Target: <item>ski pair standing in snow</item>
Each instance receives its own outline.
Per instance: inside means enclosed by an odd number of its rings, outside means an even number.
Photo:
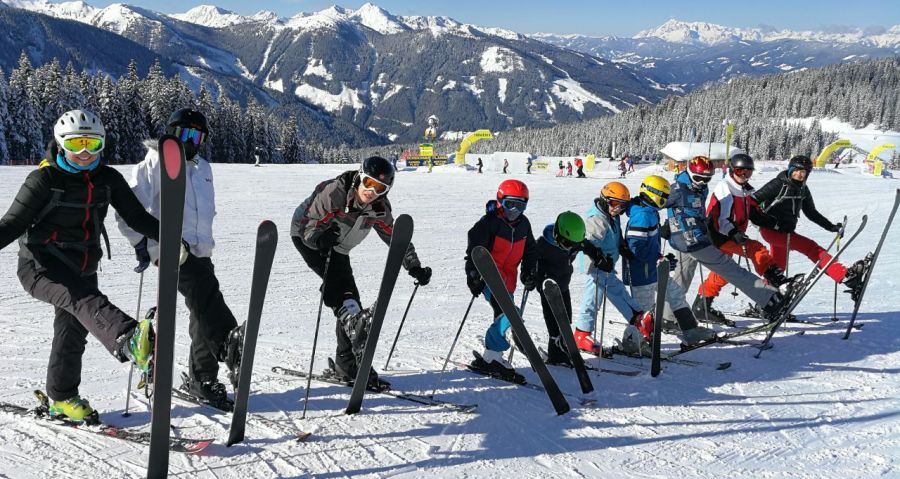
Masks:
[[[391,205],[387,197],[395,178],[395,172],[390,162],[378,156],[365,158],[358,170],[347,171],[335,178],[322,182],[295,210],[291,225],[292,241],[306,263],[324,282],[322,286],[324,304],[333,310],[336,318],[337,351],[334,360],[334,373],[343,380],[352,381],[356,380],[359,364],[367,338],[368,326],[374,307],[363,309],[351,266],[349,252],[360,244],[373,229],[386,244],[390,244],[394,219]],[[414,247],[410,243],[403,260],[403,266],[422,287],[428,284],[432,274],[431,267],[422,267]],[[379,378],[372,368],[369,373],[369,387],[376,389],[387,389],[390,385]]]
[[[126,224],[150,239],[158,240],[159,222],[144,209],[120,173],[101,161],[107,133],[99,117],[87,110],[73,110],[63,114],[54,124],[54,137],[40,166],[29,174],[8,211],[0,221],[0,250],[19,237],[20,248],[17,274],[23,287],[31,296],[54,306],[53,337],[47,373],[47,393],[50,399],[49,414],[77,421],[98,421],[99,417],[87,401],[78,394],[87,334],[93,335],[120,362],[132,361],[140,370],[148,370],[154,345],[151,320],[137,321],[112,303],[98,288],[98,267],[103,255],[101,237],[111,258],[104,222],[109,206],[113,206]]]
[[[527,186],[519,180],[506,180],[499,184],[495,200],[489,200],[486,205],[486,213],[469,229],[464,269],[470,291],[475,297],[482,293],[492,307],[494,320],[486,332],[484,340],[485,348],[484,353],[473,361],[472,366],[515,382],[524,383],[524,377],[518,374],[504,358],[502,353],[509,349],[510,345],[505,336],[511,324],[494,297],[497,293],[513,295],[516,289],[518,268],[522,265],[521,278],[524,289],[528,292],[536,287],[536,274],[537,252],[530,222],[524,214],[529,200],[529,191]],[[473,249],[479,246],[483,247],[489,251],[505,284],[506,292],[491,291],[485,287],[485,283],[471,257]]]
[[[665,207],[670,193],[670,184],[665,178],[651,174],[643,180],[640,188],[639,195],[633,198],[625,210],[629,218],[625,230],[625,238],[628,247],[633,253],[633,257],[626,260],[628,264],[628,274],[625,283],[630,284],[632,297],[645,310],[652,311],[656,302],[658,277],[657,266],[660,261],[669,261],[669,270],[674,270],[678,262],[673,253],[662,256],[659,210]],[[681,331],[681,339],[685,344],[692,345],[711,339],[715,336],[715,332],[699,325],[686,300],[686,293],[677,283],[669,282],[666,291],[666,306],[675,318]],[[642,336],[648,336],[650,332],[641,330]],[[635,336],[632,329],[631,341],[633,344]],[[623,340],[623,344],[627,344],[628,340]],[[649,325],[638,325],[645,328]]]
[[[708,194],[708,184],[715,171],[710,160],[702,156],[695,156],[688,164],[686,169],[677,175],[670,189],[670,195],[666,205],[668,209],[668,218],[661,228],[662,237],[668,239],[670,246],[678,252],[678,261],[672,280],[684,290],[689,289],[698,264],[705,266],[733,284],[762,309],[767,319],[773,319],[787,298],[775,288],[766,284],[757,277],[736,263],[727,255],[715,247],[710,236],[706,205],[706,198]]]
[[[586,227],[586,241],[590,242],[600,253],[601,260],[592,262],[587,269],[587,279],[582,297],[581,311],[575,322],[575,339],[579,349],[595,354],[602,354],[602,344],[596,342],[592,335],[601,303],[601,288],[605,296],[628,322],[623,341],[625,351],[629,353],[649,355],[649,334],[652,329],[652,314],[646,311],[627,291],[622,281],[616,274],[615,265],[620,255],[631,261],[634,256],[623,239],[620,215],[624,212],[632,200],[627,186],[615,181],[605,184],[587,214]],[[639,341],[635,341],[637,331],[641,332]]]
[[[812,261],[827,264],[832,257],[827,251],[811,239],[799,234],[795,230],[801,213],[825,230],[834,233],[840,232],[844,226],[840,223],[832,223],[816,209],[811,193],[806,183],[814,165],[808,156],[796,155],[789,160],[788,168],[752,194],[753,198],[759,203],[766,213],[774,219],[774,224],[767,227],[760,227],[761,236],[769,243],[773,261],[781,269],[786,268],[788,252],[788,243],[791,250],[801,253]],[[868,263],[865,259],[857,261],[849,268],[834,260],[825,272],[836,282],[845,285],[853,300],[857,300]]]
[[[185,152],[186,187],[182,234],[189,252],[179,271],[178,290],[182,295],[189,310],[189,334],[191,338],[188,371],[181,389],[203,402],[224,410],[232,410],[233,402],[228,398],[225,385],[218,380],[219,361],[226,364],[230,381],[236,389],[243,335],[234,316],[224,300],[211,258],[215,244],[212,227],[216,213],[213,177],[210,163],[200,153],[210,134],[207,119],[201,112],[186,107],[170,114],[165,132],[177,138]],[[156,142],[148,141],[144,144],[148,149],[145,159],[134,166],[129,185],[137,198],[148,212],[157,218],[160,214],[160,159]],[[135,271],[141,272],[158,259],[158,243],[133,229],[117,215],[119,230],[132,243],[139,264]]]

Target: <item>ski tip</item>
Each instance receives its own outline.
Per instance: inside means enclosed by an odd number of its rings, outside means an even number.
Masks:
[[[730,362],[725,362],[718,364],[716,368],[718,370],[725,370],[731,367],[732,363]]]

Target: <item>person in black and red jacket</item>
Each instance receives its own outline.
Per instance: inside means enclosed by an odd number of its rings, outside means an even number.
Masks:
[[[529,198],[528,188],[523,182],[516,180],[505,180],[498,186],[496,200],[488,201],[485,214],[468,232],[468,243],[466,251],[465,266],[468,286],[474,297],[484,292],[493,310],[495,319],[485,334],[485,352],[473,361],[472,367],[498,374],[515,382],[524,382],[524,377],[516,373],[509,363],[503,359],[502,352],[508,350],[510,346],[504,335],[511,325],[494,298],[494,294],[513,294],[516,288],[518,267],[522,265],[521,280],[526,292],[536,287],[536,274],[537,252],[530,222],[524,214]],[[477,245],[488,249],[497,265],[506,287],[506,292],[492,292],[487,289],[471,258],[471,252]]]

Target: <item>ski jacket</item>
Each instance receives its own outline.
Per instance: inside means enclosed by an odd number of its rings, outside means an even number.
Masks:
[[[620,247],[622,243],[622,231],[620,217],[611,217],[608,213],[608,208],[602,208],[598,201],[600,199],[595,199],[594,205],[588,210],[585,221],[586,231],[585,241],[589,242],[604,255],[609,255],[614,263],[618,261]],[[596,270],[592,263],[587,269],[588,273],[595,274]],[[584,270],[583,263],[584,259],[582,259],[582,270]]]
[[[667,224],[670,236],[669,243],[675,250],[683,252],[694,252],[713,244],[709,236],[706,215],[706,198],[709,188],[705,185],[698,187],[693,185],[686,170],[675,176],[666,206],[668,210]]]
[[[568,291],[573,271],[572,263],[581,249],[575,248],[567,251],[559,247],[553,236],[554,225],[550,224],[545,227],[542,235],[536,242],[538,280],[539,278],[539,287],[545,278],[553,279],[559,286],[562,291]]]
[[[749,222],[766,227],[774,226],[774,221],[760,210],[758,203],[751,195],[755,189],[748,183],[742,185],[738,184],[731,175],[727,175],[724,179],[717,184],[710,196],[707,207],[707,216],[709,223],[709,235],[714,245],[719,246],[730,239],[737,231],[746,232]]]
[[[191,254],[198,257],[210,257],[215,245],[212,229],[214,216],[216,215],[213,177],[210,163],[198,155],[185,163],[186,184],[183,215],[182,238],[189,245]],[[157,142],[149,141],[144,143],[148,150],[144,159],[133,167],[129,185],[137,198],[149,213],[158,219],[160,215],[160,186],[161,170]],[[143,235],[132,230],[117,213],[116,217],[120,231],[134,247],[143,239]],[[158,260],[158,242],[149,240],[147,247],[152,260]]]
[[[647,205],[637,196],[629,204],[626,210],[629,218],[626,225],[625,238],[629,248],[634,255],[634,259],[628,261],[628,273],[627,278],[623,278],[624,282],[633,286],[642,286],[656,283],[657,279],[656,266],[661,254],[661,242],[659,232],[660,219],[658,209]]]
[[[517,282],[517,272],[520,262],[524,271],[534,271],[537,261],[536,245],[529,220],[523,213],[515,221],[509,222],[495,200],[489,200],[486,206],[486,214],[479,219],[468,232],[468,241],[465,260],[465,271],[468,276],[477,274],[477,270],[471,258],[471,252],[477,246],[485,247],[490,253],[496,263],[507,289],[511,293],[515,290]]]
[[[108,254],[110,249],[104,223],[108,208],[111,204],[129,225],[149,238],[158,239],[159,222],[146,212],[118,171],[102,163],[90,171],[71,173],[59,168],[55,160],[59,154],[54,141],[47,153],[47,158],[42,161],[39,167],[28,175],[7,212],[0,220],[0,250],[19,237],[20,248],[19,257],[35,261],[39,270],[65,268],[84,276],[95,275],[102,257],[101,236],[105,242]]]
[[[319,236],[335,223],[339,228],[339,240],[333,249],[338,253],[347,254],[365,239],[373,228],[385,244],[390,244],[394,220],[390,203],[385,196],[379,196],[371,203],[367,205],[360,204],[356,199],[355,192],[359,182],[359,171],[351,170],[343,173],[337,177],[320,183],[311,195],[296,208],[291,221],[291,236],[299,238],[306,246],[314,250],[318,250],[317,243]],[[402,264],[407,270],[420,265],[414,246],[410,243]]]
[[[811,193],[805,183],[799,183],[791,179],[787,171],[783,171],[751,195],[758,202],[763,211],[773,218],[776,224],[769,229],[791,234],[795,229],[801,211],[811,220],[824,229],[831,231],[835,226],[816,209]]]

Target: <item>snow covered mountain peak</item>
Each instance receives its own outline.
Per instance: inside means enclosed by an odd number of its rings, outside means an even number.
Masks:
[[[758,31],[746,31],[705,22],[687,22],[674,19],[670,19],[661,25],[655,28],[638,32],[633,38],[658,38],[670,42],[703,45],[713,45],[743,40],[759,40],[759,38],[745,38],[759,36]]]
[[[200,5],[182,13],[169,15],[170,17],[187,22],[215,28],[224,27],[244,23],[253,19],[252,17],[246,17],[213,5]]]
[[[409,30],[409,27],[403,23],[400,19],[389,12],[371,3],[366,3],[349,16],[359,23],[378,32],[386,35],[399,33]]]

